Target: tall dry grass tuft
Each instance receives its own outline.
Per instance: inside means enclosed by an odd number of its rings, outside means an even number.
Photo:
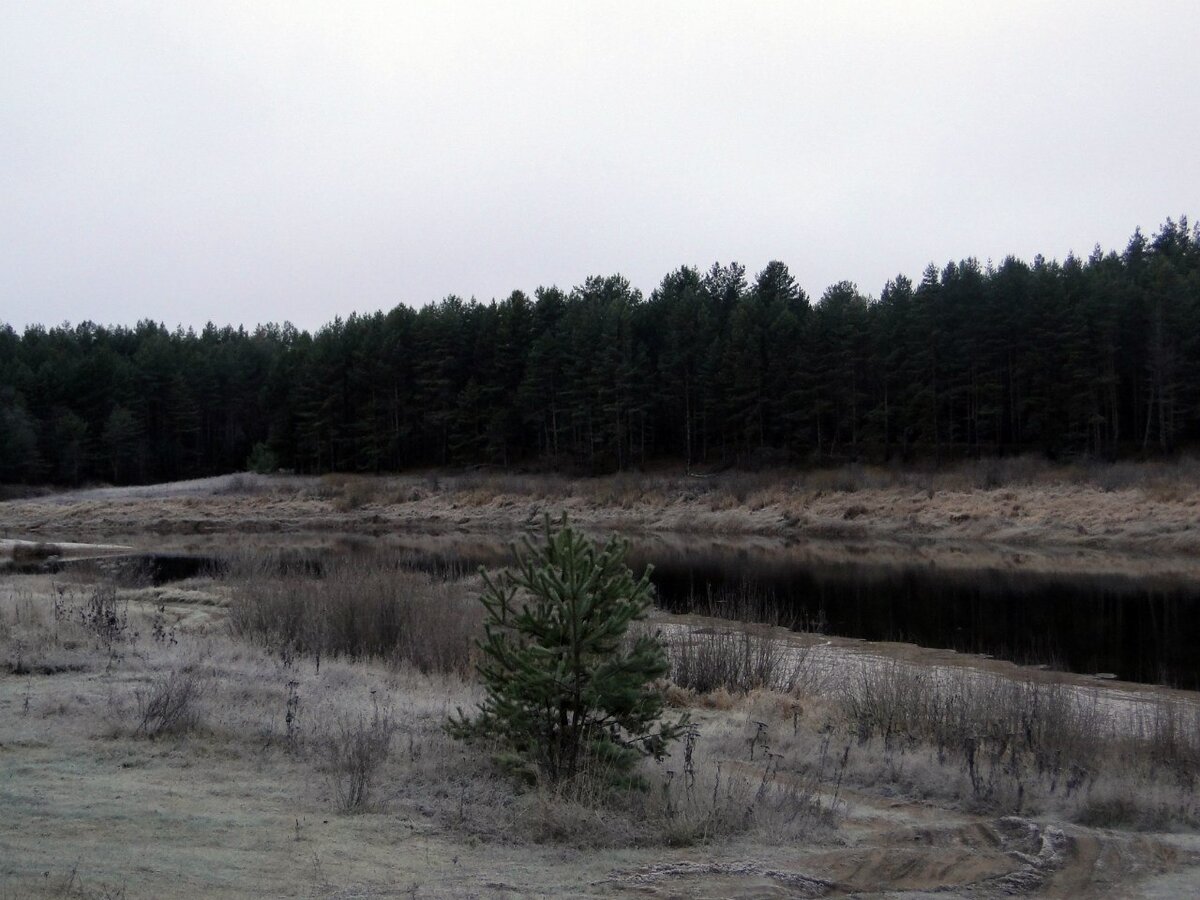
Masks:
[[[863,757],[876,760],[878,777],[896,779],[898,770],[917,770],[912,759],[932,749],[936,772],[952,771],[963,778],[963,796],[980,810],[1018,812],[1055,803],[1080,823],[1153,828],[1174,822],[1195,825],[1200,806],[1200,705],[1173,696],[1135,702],[1076,685],[1036,678],[1006,678],[978,672],[950,672],[893,662],[867,666],[844,681],[838,694],[838,708]]]
[[[753,836],[759,843],[787,843],[834,824],[839,761],[832,759],[821,760],[809,745],[767,748],[765,738],[756,751],[749,747],[739,728],[728,734],[694,725],[668,759],[661,763],[644,762],[634,779],[624,777],[594,759],[573,778],[555,783],[538,783],[513,804],[513,834],[541,843],[551,841],[588,849],[625,846],[684,846],[708,844],[740,836]]]
[[[685,608],[694,615],[742,623],[748,623],[782,627],[791,630],[805,630],[806,622],[799,620],[794,610],[787,604],[781,601],[773,591],[762,589],[751,580],[743,580],[732,586],[723,586],[715,589],[708,587],[704,593],[691,592]]]
[[[721,689],[733,694],[745,694],[758,688],[790,693],[811,687],[813,674],[805,648],[787,644],[764,629],[712,627],[682,629],[669,639],[670,679],[676,685],[699,694],[708,694]]]
[[[340,718],[326,741],[326,762],[330,783],[338,810],[344,813],[357,813],[367,809],[380,770],[390,755],[394,735],[398,729],[390,714],[376,706],[371,717]]]
[[[407,568],[402,557],[382,553],[335,557],[323,563],[318,573],[304,571],[304,566],[291,567],[276,575],[280,568],[271,560],[235,566],[230,576],[234,589],[229,613],[232,632],[286,657],[298,654],[317,658],[340,657],[350,659],[376,658],[410,665],[422,672],[469,674],[472,669],[475,637],[481,632],[482,610],[461,582],[446,581]]]
[[[1193,704],[1186,705],[1170,699],[1162,699],[1135,715],[1132,727],[1137,742],[1146,747],[1153,766],[1166,772],[1182,786],[1195,785],[1200,778],[1200,706]]]
[[[1112,724],[1097,695],[1064,683],[991,677],[980,673],[943,671],[893,662],[867,667],[844,683],[840,700],[845,715],[860,744],[878,736],[888,749],[909,742],[932,743],[941,759],[953,754],[965,757],[992,752],[1028,762],[1038,773],[1056,776],[1072,766],[1092,770],[1110,735]]]
[[[137,723],[133,733],[152,739],[169,734],[178,735],[191,731],[199,725],[201,716],[199,705],[207,686],[207,682],[202,672],[195,667],[185,667],[180,669],[171,669],[154,677],[147,686],[138,688],[135,692]]]

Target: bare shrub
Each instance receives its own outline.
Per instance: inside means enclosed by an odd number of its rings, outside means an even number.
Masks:
[[[744,693],[761,688],[791,692],[808,681],[807,655],[804,648],[789,646],[774,635],[762,630],[705,627],[685,630],[670,642],[671,682],[702,695],[721,689],[734,693]]]
[[[256,481],[246,473],[234,473],[219,487],[212,492],[217,496],[250,494],[257,485]]]
[[[943,672],[899,663],[867,665],[841,687],[839,707],[860,748],[879,740],[883,754],[865,757],[876,759],[878,775],[894,780],[908,757],[933,749],[936,770],[926,788],[938,792],[952,789],[953,780],[935,774],[948,768],[958,769],[965,791],[961,796],[981,810],[1021,811],[1054,799],[1080,821],[1143,828],[1170,821],[1191,823],[1197,816],[1197,778],[1200,778],[1200,707],[1174,698],[1161,698],[1146,705],[1102,697],[1100,691],[1036,677],[1008,678],[975,672]]]
[[[1200,778],[1200,707],[1173,699],[1163,698],[1152,704],[1148,712],[1137,714],[1134,729],[1138,742],[1144,745],[1152,765],[1169,773],[1183,786],[1190,787]]]
[[[135,728],[135,734],[153,739],[166,734],[183,734],[196,728],[200,721],[199,701],[205,693],[206,682],[197,668],[184,668],[171,670],[153,679],[148,686],[135,690],[137,724]]]
[[[649,480],[635,474],[626,472],[587,481],[581,485],[592,503],[602,506],[629,509],[642,503],[651,484]]]
[[[818,492],[855,493],[873,486],[876,480],[865,468],[857,464],[850,464],[842,467],[816,470],[807,474],[805,481],[807,487],[811,490]]]
[[[882,737],[889,747],[894,736],[915,730],[915,723],[925,699],[927,675],[893,663],[886,665],[863,667],[856,675],[847,680],[840,697],[843,711],[860,743],[864,743],[875,736]]]
[[[135,640],[138,634],[130,626],[128,614],[128,602],[123,603],[118,600],[115,586],[109,582],[96,585],[78,612],[81,624],[88,630],[108,645]]]
[[[352,476],[342,473],[327,473],[320,476],[317,482],[308,488],[308,495],[317,499],[333,500],[343,493]]]
[[[943,488],[954,486],[960,489],[992,490],[1008,486],[1036,484],[1053,478],[1053,466],[1043,458],[1031,454],[1007,457],[991,457],[965,462],[939,473],[938,480]]]
[[[326,759],[331,787],[337,807],[343,813],[363,812],[368,806],[372,788],[380,768],[386,761],[391,751],[392,740],[397,728],[389,713],[376,707],[370,719],[360,716],[356,719],[345,718],[338,721],[326,743]]]
[[[1145,797],[1139,797],[1131,786],[1120,788],[1109,788],[1090,792],[1075,811],[1073,819],[1080,824],[1096,828],[1146,830],[1165,830],[1170,824],[1170,815],[1161,805],[1145,803]]]
[[[475,638],[481,627],[482,612],[459,585],[406,569],[402,557],[370,553],[362,556],[334,558],[322,565],[319,575],[301,571],[277,577],[267,570],[234,575],[234,596],[229,613],[232,632],[286,656],[301,654],[317,658],[325,657],[374,658],[412,665],[421,671],[466,674],[471,671]]]
[[[370,479],[360,478],[349,481],[343,489],[341,494],[334,499],[334,507],[340,512],[350,512],[361,508],[377,500],[381,485]]]
[[[22,579],[14,579],[0,586],[0,672],[6,671],[14,675],[51,674],[86,670],[97,661],[98,653],[111,662],[114,653],[110,647],[94,642],[94,633],[84,626],[81,613],[84,604],[79,598],[88,592],[81,589],[71,590],[51,584],[52,597],[40,596]]]
[[[855,678],[848,679],[840,696],[844,711],[860,744],[879,736],[889,750],[898,743],[932,743],[942,760],[949,755],[962,756],[970,767],[982,759],[1007,756],[1012,763],[1021,755],[1041,774],[1057,775],[1070,765],[1089,767],[1098,753],[1102,722],[1095,695],[1084,694],[1066,685],[1032,680],[1011,680],[964,672],[951,674],[894,662],[864,667]]]
[[[665,764],[645,764],[637,777],[621,785],[615,772],[594,759],[573,778],[555,783],[540,782],[515,805],[513,834],[539,843],[552,841],[586,849],[627,846],[692,846],[750,834],[765,842],[788,842],[830,822],[829,779],[836,766],[822,767],[812,761],[761,749],[754,760],[745,759],[745,748],[740,739],[736,742],[743,759],[729,759],[726,746],[694,725]]]
[[[668,774],[656,797],[652,794],[649,819],[660,836],[660,841],[670,847],[709,843],[756,830],[778,841],[806,833],[822,816],[818,780],[788,778],[780,773],[780,757],[766,756],[756,766],[714,762],[706,763],[699,772],[688,775]]]

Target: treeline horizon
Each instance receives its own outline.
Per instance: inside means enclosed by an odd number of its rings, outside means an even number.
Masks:
[[[172,330],[147,319],[133,326],[0,327],[0,483],[152,482],[275,467],[307,473],[396,471],[433,466],[526,467],[595,475],[673,461],[688,467],[798,465],[843,462],[918,462],[1037,452],[1052,459],[1163,456],[1200,444],[1200,228],[1168,220],[1151,239],[1136,231],[1123,251],[1028,263],[1010,256],[997,266],[971,258],[926,269],[918,282],[897,275],[875,300],[843,280],[812,301],[781,261],[750,278],[739,264],[678,268],[645,297],[620,275],[592,277],[568,292],[552,286],[486,303],[452,296],[419,309],[406,306],[332,321],[311,334],[288,324]]]

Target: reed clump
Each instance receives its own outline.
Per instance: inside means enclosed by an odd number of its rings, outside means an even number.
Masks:
[[[854,737],[860,758],[875,760],[877,777],[896,778],[899,770],[907,771],[909,780],[923,767],[913,761],[931,753],[935,772],[954,772],[955,778],[926,786],[935,792],[957,790],[957,799],[983,811],[1024,812],[1057,806],[1079,823],[1158,828],[1166,823],[1194,826],[1200,818],[1200,705],[1172,695],[1130,701],[1072,683],[1035,677],[1013,678],[972,671],[948,671],[896,662],[878,662],[845,678],[836,694],[835,713]],[[920,777],[908,783],[916,790]]]
[[[315,566],[304,566],[293,560],[281,568],[275,560],[260,557],[234,566],[229,577],[234,590],[228,617],[233,633],[284,657],[301,656],[320,658],[379,659],[412,666],[422,673],[469,674],[473,669],[474,641],[481,632],[482,611],[463,582],[444,579],[408,568],[403,556],[386,553],[332,556]]]

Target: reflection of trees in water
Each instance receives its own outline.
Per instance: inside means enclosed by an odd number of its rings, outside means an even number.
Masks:
[[[1088,673],[1113,672],[1126,679],[1200,688],[1200,663],[1191,651],[1200,641],[1200,583],[1180,577],[1139,577],[1111,574],[1056,574],[996,568],[943,568],[923,562],[900,563],[898,553],[880,560],[861,545],[814,542],[785,549],[768,539],[730,540],[702,537],[635,536],[628,559],[635,572],[652,563],[659,605],[674,612],[706,612],[735,619],[767,621],[793,628],[872,640],[900,640]],[[472,575],[478,567],[495,568],[511,562],[509,545],[520,535],[443,534],[435,535],[266,535],[243,539],[243,552],[253,557],[274,552],[292,568],[308,567],[317,578],[324,559],[384,552],[400,556],[408,567],[450,578]]]
[[[945,569],[923,564],[880,563],[854,554],[863,548],[841,547],[844,558],[829,561],[830,547],[780,549],[769,542],[667,539],[653,537],[634,541],[628,559],[636,571],[651,563],[660,605],[669,610],[780,624],[791,628],[875,640],[899,640],[1088,673],[1113,672],[1126,679],[1200,688],[1200,664],[1190,651],[1200,637],[1200,584],[1177,578],[1141,578],[1111,574],[1060,575],[993,569]],[[509,562],[506,540],[444,534],[396,541],[417,568],[454,575]]]

